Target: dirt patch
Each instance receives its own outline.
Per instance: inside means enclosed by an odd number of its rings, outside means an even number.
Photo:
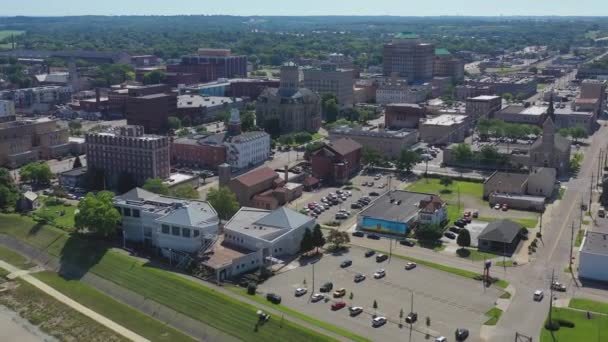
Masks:
[[[14,311],[47,334],[53,336],[62,341],[90,341],[97,342],[108,341],[112,342],[129,341],[87,317],[40,291],[34,287],[18,279],[9,286],[8,285],[6,290],[0,293],[0,304],[5,306]]]

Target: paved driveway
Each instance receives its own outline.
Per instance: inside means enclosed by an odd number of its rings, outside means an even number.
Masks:
[[[436,336],[443,335],[450,338],[457,327],[468,328],[471,332],[470,341],[477,341],[481,325],[487,320],[484,313],[494,306],[495,299],[501,294],[496,288],[483,289],[482,284],[475,281],[422,266],[409,271],[404,270],[405,260],[394,258],[389,262],[376,263],[375,258],[367,258],[363,256],[365,249],[352,246],[351,251],[339,256],[327,255],[315,264],[314,291],[313,290],[313,265],[307,264],[274,276],[259,287],[259,291],[279,293],[282,297],[284,305],[378,341],[391,341],[402,340],[410,334],[408,326],[399,327],[399,313],[402,308],[406,316],[410,310],[412,292],[414,296],[414,311],[418,312],[419,320],[413,327],[411,341],[426,341],[425,335]],[[344,287],[347,291],[344,301],[349,305],[364,307],[364,313],[356,317],[350,317],[347,308],[337,311],[331,311],[330,306],[333,301],[313,303],[309,302],[309,295],[316,291],[325,281],[333,281],[334,289]],[[386,316],[389,320],[388,324],[379,328],[371,328],[371,318],[374,313],[373,304],[375,299],[378,304],[377,314]],[[309,289],[308,295],[301,297],[294,297],[294,289],[304,286]],[[385,268],[387,275],[382,279],[373,279],[373,273],[380,268]],[[353,278],[356,273],[366,274],[367,279],[359,283],[354,283]],[[353,265],[345,269],[339,267],[340,262],[347,259],[352,260]],[[432,321],[428,329],[425,322],[428,315]],[[351,291],[354,297],[352,301],[348,298]]]

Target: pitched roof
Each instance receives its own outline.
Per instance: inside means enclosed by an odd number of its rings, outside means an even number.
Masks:
[[[305,215],[299,213],[291,209],[284,207],[280,207],[275,210],[269,214],[256,221],[255,224],[265,226],[287,229],[292,229],[297,228],[308,222],[311,218]]]
[[[210,222],[217,222],[217,217],[211,206],[204,202],[192,202],[187,205],[180,207],[172,211],[167,215],[156,220],[159,221],[174,224],[190,226],[196,226],[203,223]]]
[[[343,156],[362,148],[362,146],[358,143],[352,139],[348,138],[341,138],[325,145],[330,148],[330,149]]]
[[[263,167],[240,176],[234,179],[237,181],[248,187],[253,186],[262,182],[273,179],[278,177],[277,172],[267,167]]]
[[[506,219],[504,220],[500,220],[494,221],[488,224],[484,230],[479,234],[478,239],[492,241],[497,242],[510,243],[514,240],[521,230],[521,226],[515,222]]]
[[[38,198],[38,195],[34,192],[30,191],[26,191],[23,196],[28,200],[33,202],[34,201]]]
[[[136,187],[125,193],[121,195],[116,197],[116,199],[120,200],[131,201],[135,201],[150,200],[160,195],[148,191],[138,187]]]

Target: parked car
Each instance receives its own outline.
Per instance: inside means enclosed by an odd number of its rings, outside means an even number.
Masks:
[[[342,301],[340,302],[336,302],[331,305],[331,309],[335,311],[344,308],[346,305],[346,303]]]
[[[506,211],[508,210],[508,206],[505,202],[505,204],[502,204],[502,211]]]
[[[498,210],[501,209],[501,205],[498,203],[497,202],[494,206],[494,209]]]
[[[405,240],[401,240],[398,242],[402,245],[406,246],[411,247],[415,246],[415,242],[411,240],[407,239],[403,239]]]
[[[375,252],[374,250],[367,250],[365,253],[365,257],[367,258],[372,256],[376,253]]]
[[[378,254],[376,257],[376,262],[382,262],[388,259],[388,256],[384,254]]]
[[[415,323],[417,320],[418,314],[415,312],[410,312],[405,319],[406,323],[411,324]]]
[[[345,268],[351,266],[352,264],[352,260],[347,260],[343,261],[340,265],[341,268]]]
[[[464,341],[468,338],[469,334],[469,333],[468,329],[461,328],[457,328],[455,332],[455,337],[456,341]]]
[[[334,298],[338,298],[342,297],[346,294],[346,290],[343,288],[337,289],[339,290],[334,291],[333,296]]]
[[[443,336],[439,336],[441,337],[437,337],[435,340],[435,342],[447,342],[447,339]]]
[[[374,273],[374,277],[375,279],[379,279],[385,277],[386,273],[384,269],[380,269]]]
[[[382,179],[380,178],[383,177],[379,174],[378,174],[373,178],[376,180]]]
[[[375,240],[380,240],[380,237],[378,235],[374,234],[369,234],[368,233],[367,238]]]
[[[336,213],[335,215],[335,219],[339,220],[343,219],[347,219],[349,217],[346,214],[342,213]]]
[[[268,301],[269,301],[275,304],[280,304],[281,302],[281,296],[278,295],[273,293],[268,293],[266,297]]]
[[[361,209],[362,207],[362,205],[358,203],[352,203],[351,205],[351,209]]]
[[[364,311],[362,307],[355,306],[350,308],[349,307],[350,316],[356,316]]]
[[[454,238],[455,240],[456,236],[454,233],[450,232],[446,232],[445,234],[444,232],[444,236],[448,238],[453,240]]]
[[[307,293],[307,289],[305,288],[297,288],[295,291],[295,296],[297,296],[298,297],[303,295]]]
[[[450,231],[457,234],[460,233],[460,232],[462,228],[455,226],[453,226],[449,228],[449,232]]]
[[[326,297],[322,294],[320,293],[316,293],[311,297],[311,301],[313,302],[317,302],[324,299]]]
[[[386,317],[380,316],[374,318],[373,317],[372,324],[374,327],[378,327],[383,325],[386,324],[387,320]]]
[[[544,294],[542,290],[536,290],[533,295],[533,299],[536,301],[542,301]]]
[[[369,196],[378,196],[381,195],[377,192],[371,192],[370,191]]]
[[[357,283],[362,281],[366,279],[365,275],[364,275],[360,273],[359,273],[354,276],[354,282]]]
[[[455,220],[454,225],[458,227],[463,228],[466,226],[466,221],[460,220],[460,219],[456,221]]]
[[[565,285],[559,282],[554,282],[552,285],[553,290],[561,292],[566,292],[567,289]]]
[[[359,231],[356,231],[352,233],[353,236],[360,237],[364,237],[365,234],[363,232]]]
[[[405,270],[411,270],[415,268],[416,268],[417,264],[414,262],[408,262],[405,266]]]
[[[321,292],[330,292],[333,288],[333,283],[329,282],[327,282],[323,284],[320,289]]]

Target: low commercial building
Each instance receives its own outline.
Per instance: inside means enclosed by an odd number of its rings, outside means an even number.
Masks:
[[[467,116],[463,115],[444,114],[433,118],[426,119],[421,122],[419,130],[420,140],[430,144],[446,144],[462,142],[467,134],[468,128],[468,121]]]
[[[568,106],[564,106],[564,108],[559,107],[555,109],[555,125],[557,129],[577,127],[583,127],[590,135],[597,127],[597,117],[594,111],[577,111]]]
[[[534,168],[528,173],[522,173],[494,172],[484,183],[484,188],[483,192],[484,198],[488,200],[491,205],[499,204],[501,205],[506,204],[509,208],[525,210],[544,211],[545,201],[552,196],[555,190],[556,170],[551,168],[544,168]]]
[[[394,130],[375,130],[371,131],[352,128],[345,126],[335,128],[329,132],[329,138],[331,142],[343,138],[349,138],[357,142],[364,148],[373,149],[381,153],[384,157],[394,159],[399,157],[401,151],[410,147],[418,142],[418,131],[408,129]]]
[[[281,207],[271,211],[243,206],[224,226],[224,234],[222,242],[214,246],[213,251],[203,265],[213,270],[220,281],[256,269],[283,262],[281,258],[292,256],[299,252],[302,238],[307,229],[312,231],[316,223],[315,219],[285,207]]]
[[[495,87],[491,85],[466,84],[465,84],[463,85],[459,85],[455,87],[455,94],[456,100],[463,101],[470,98],[481,96],[488,96],[495,95],[496,93]]]
[[[451,54],[448,50],[443,48],[438,48],[440,49],[435,49],[435,55],[433,68],[434,70],[433,72],[434,76],[450,77],[454,83],[460,83],[464,78],[464,69],[465,64],[463,60]]]
[[[543,124],[548,108],[543,106],[532,106],[526,107],[522,105],[510,105],[495,113],[494,117],[499,120],[511,123],[523,124],[527,124],[539,126]]]
[[[580,249],[578,273],[580,278],[595,281],[604,282],[608,282],[608,267],[605,266],[608,264],[608,231],[604,229],[603,230],[593,231],[588,231],[583,241]]]
[[[473,97],[466,99],[466,113],[470,118],[476,122],[481,118],[493,118],[495,113],[501,110],[502,106],[502,99],[500,96],[492,95],[483,95],[479,96]]]
[[[87,167],[80,167],[82,168],[77,168],[63,172],[58,174],[59,184],[64,188],[68,189],[85,188],[86,186],[86,181]]]
[[[507,219],[492,221],[486,227],[478,236],[478,249],[481,251],[503,255],[511,255],[516,251],[521,239],[521,230],[522,226],[517,223]]]
[[[581,84],[580,90],[581,88],[580,96],[575,100],[576,110],[581,111],[591,111],[598,116],[603,114],[606,109],[607,98],[606,94],[608,82],[604,80],[584,80]]]
[[[406,236],[411,230],[420,224],[442,225],[447,221],[447,207],[445,202],[438,196],[431,194],[413,192],[397,190],[390,190],[380,196],[358,215],[357,220],[357,230],[389,235]]]
[[[488,77],[473,81],[469,81],[469,84],[473,85],[494,87],[496,95],[502,96],[507,93],[511,94],[514,98],[526,99],[536,94],[538,83],[535,78],[527,77]]]
[[[417,104],[399,103],[391,103],[386,106],[385,117],[385,127],[391,129],[413,129],[418,128],[421,120],[426,118],[427,110],[423,107]]]
[[[313,176],[323,181],[330,183],[344,184],[360,170],[361,166],[362,146],[354,140],[349,138],[343,138],[327,143],[312,153],[310,158]]]
[[[206,250],[217,238],[218,232],[219,219],[215,210],[209,203],[198,200],[185,200],[157,194],[149,192],[140,188],[134,188],[128,192],[114,198],[113,202],[115,207],[122,215],[122,227],[126,240],[136,242],[149,247],[155,247],[165,256],[174,255],[174,252],[195,253]]]
[[[404,80],[403,83],[385,83],[380,85],[376,90],[376,103],[383,105],[394,103],[421,103],[428,99],[432,93],[432,87],[430,83],[426,83],[421,85],[411,86]]]
[[[15,115],[15,105],[13,101],[9,100],[0,100],[0,122],[4,122],[7,118],[14,117]]]
[[[0,100],[8,100],[13,101],[15,107],[23,111],[34,112],[32,111],[44,112],[49,111],[55,105],[64,104],[71,101],[72,91],[72,86],[42,86],[44,87],[26,88],[0,91]]]
[[[243,99],[220,96],[195,95],[189,94],[186,95],[179,95],[177,98],[177,109],[176,114],[181,119],[188,117],[193,124],[196,125],[203,123],[221,120],[220,115],[232,109],[243,109]]]

